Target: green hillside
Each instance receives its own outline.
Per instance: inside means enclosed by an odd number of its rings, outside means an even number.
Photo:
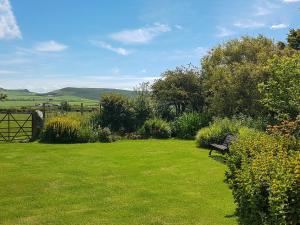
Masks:
[[[99,100],[100,96],[107,93],[111,93],[111,92],[123,94],[128,96],[132,96],[134,92],[132,91],[122,90],[116,89],[96,88],[76,88],[68,87],[66,88],[60,89],[46,94],[44,95],[63,96],[74,96],[78,97],[83,98],[94,100]]]
[[[7,100],[0,102],[0,108],[14,108],[29,107],[33,107],[46,102],[54,104],[58,104],[64,101],[68,101],[70,105],[79,106],[82,102],[86,106],[97,106],[99,102],[100,96],[106,93],[112,93],[110,92],[120,93],[131,97],[134,93],[133,91],[119,90],[115,89],[95,88],[65,88],[43,94],[32,92],[26,89],[18,90],[9,90],[0,88],[0,92],[7,95]]]

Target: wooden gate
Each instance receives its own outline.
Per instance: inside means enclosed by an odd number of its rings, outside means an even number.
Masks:
[[[32,140],[34,128],[33,130],[34,123],[33,125],[33,113],[31,112],[23,113],[25,112],[13,112],[7,111],[9,112],[0,113],[0,142],[23,142]]]

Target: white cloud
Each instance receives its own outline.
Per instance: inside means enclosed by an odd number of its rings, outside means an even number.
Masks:
[[[244,20],[246,21],[241,21],[234,23],[234,26],[241,28],[260,28],[265,26],[265,23],[257,21],[249,20]]]
[[[117,49],[117,47],[113,47],[113,46],[105,42],[101,41],[91,41],[92,44],[99,47],[112,51],[120,55],[126,56],[130,54],[131,52],[129,50],[122,48],[118,47]]]
[[[128,44],[136,43],[141,44],[147,43],[154,39],[156,37],[163,33],[164,33],[168,32],[172,30],[171,27],[165,24],[157,23],[156,23],[152,26],[150,26],[132,30],[125,30],[115,33],[111,35],[111,38],[117,41]]]
[[[176,29],[180,30],[184,29],[182,28],[184,27],[178,24],[176,24],[175,27]]]
[[[270,27],[271,29],[275,29],[274,30],[287,28],[287,27],[290,25],[286,24],[280,23],[282,24],[275,24]]]
[[[66,45],[62,44],[52,40],[51,41],[41,42],[37,44],[34,46],[34,50],[40,52],[60,52],[65,50],[69,47]]]
[[[218,33],[215,35],[218,37],[226,37],[234,35],[234,32],[231,30],[225,27],[218,27]]]
[[[291,3],[300,2],[300,0],[281,0],[285,3]]]
[[[255,6],[255,11],[254,15],[257,16],[265,16],[274,13],[275,10],[279,8],[279,5],[274,3],[274,2],[267,0],[260,0]]]
[[[10,4],[9,0],[0,0],[0,39],[13,39],[22,38],[22,35],[13,13],[12,8]]]
[[[6,70],[0,70],[0,75],[5,75],[14,74],[18,73],[16,71]]]

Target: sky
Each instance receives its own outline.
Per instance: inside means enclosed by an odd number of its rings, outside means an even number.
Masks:
[[[228,40],[246,35],[255,36],[262,34],[276,41],[280,40],[284,41],[290,28],[300,28],[300,0],[199,0],[90,0],[86,1],[68,0],[0,0],[0,87],[10,89],[27,89],[38,92],[45,92],[65,87],[93,87],[131,89],[140,83],[157,79],[166,70],[191,63],[196,66],[200,66],[200,60],[211,48]]]

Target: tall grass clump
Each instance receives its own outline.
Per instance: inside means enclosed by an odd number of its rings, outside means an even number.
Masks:
[[[52,143],[78,143],[95,142],[97,139],[97,133],[88,122],[87,117],[83,117],[75,115],[62,115],[54,117],[48,119],[44,127],[41,137],[41,142]]]
[[[196,134],[199,129],[208,125],[211,117],[206,114],[194,113],[184,113],[183,115],[177,118],[173,124],[173,133],[176,137],[184,139],[194,139]]]
[[[155,119],[150,119],[146,121],[140,130],[140,133],[143,137],[148,138],[170,138],[171,136],[171,128],[167,121],[157,118],[153,118]]]
[[[230,134],[234,135],[238,133],[239,129],[243,126],[241,122],[237,120],[225,118],[223,119],[217,119],[212,122],[208,127],[205,127],[199,130],[196,136],[196,142],[199,148],[200,147],[209,147],[210,144],[215,143],[222,143],[227,135]]]

